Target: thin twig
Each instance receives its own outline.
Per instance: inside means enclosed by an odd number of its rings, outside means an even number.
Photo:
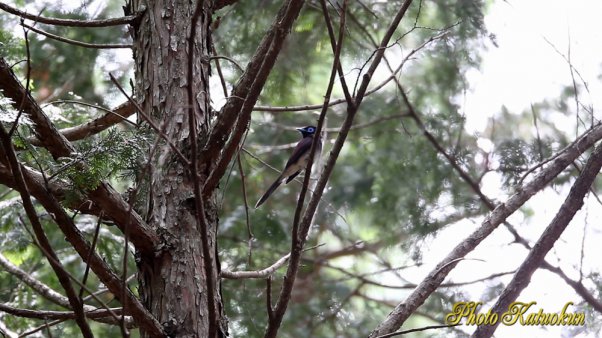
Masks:
[[[452,325],[439,325],[429,326],[401,331],[390,333],[375,337],[378,338],[385,338],[392,337],[409,333],[422,331],[434,329],[447,328],[452,328],[462,324],[454,324]]]
[[[209,56],[209,60],[214,60],[223,59],[228,61],[235,65],[238,70],[243,71],[245,70],[233,59],[229,57],[221,55],[217,55]],[[216,54],[215,50],[214,48],[213,53]]]
[[[97,49],[113,49],[128,48],[132,48],[132,44],[104,44],[88,43],[70,39],[59,36],[28,25],[23,23],[20,25],[32,31],[45,36],[51,39],[69,44],[86,48]]]

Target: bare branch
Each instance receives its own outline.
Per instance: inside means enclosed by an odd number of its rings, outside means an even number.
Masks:
[[[34,278],[29,274],[16,266],[9,261],[0,253],[0,265],[3,269],[23,282],[39,294],[51,301],[66,308],[70,308],[70,304],[68,299],[45,284]],[[83,304],[85,312],[97,311],[101,310],[89,305]],[[103,320],[103,322],[116,324],[117,320]],[[131,317],[127,317],[128,325],[133,325]],[[102,310],[107,312],[107,316],[112,315],[108,310]],[[64,319],[72,319],[75,317],[73,316]],[[97,318],[87,316],[88,318],[97,319]]]
[[[228,279],[247,279],[251,278],[258,279],[262,279],[271,276],[274,272],[285,264],[288,260],[290,256],[290,253],[277,260],[274,264],[264,269],[255,271],[237,271],[221,270],[221,277]]]
[[[303,0],[287,0],[281,7],[272,25],[261,41],[245,71],[235,86],[230,97],[220,111],[219,116],[203,149],[203,159],[208,168],[213,168],[203,190],[211,192],[223,174],[235,151],[239,147],[243,132],[246,128],[253,108],[281,49],[285,40],[303,5]],[[224,147],[230,136],[232,136],[228,145]],[[224,153],[219,156],[220,152]]]
[[[434,329],[448,328],[452,328],[462,324],[456,324],[452,325],[441,325],[429,326],[401,331],[390,333],[375,337],[378,338],[386,338],[395,336],[402,335],[409,333],[422,331]]]
[[[229,57],[221,55],[215,55],[208,58],[211,60],[213,60],[224,59],[230,62],[236,66],[236,68],[240,70],[240,71],[244,71],[244,69],[233,59]],[[215,49],[213,52],[215,53]],[[227,97],[227,94],[226,95]]]
[[[398,80],[396,78],[395,81],[407,107],[408,107],[410,116],[414,119],[421,130],[427,139],[440,154],[444,156],[450,165],[471,188],[488,209],[493,211],[496,208],[494,202],[482,193],[478,183],[473,180],[468,173],[461,168],[457,163],[456,159],[447,153],[443,147],[429,131],[425,127],[420,117],[409,101]],[[575,281],[568,278],[560,268],[556,267],[544,260],[541,265],[542,268],[550,270],[558,275],[581,296],[587,302],[593,307],[602,313],[602,303],[595,299],[580,281]],[[504,224],[508,230],[515,238],[516,242],[520,244],[528,250],[533,249],[524,238],[519,235],[514,226],[513,226],[505,220]],[[550,159],[541,162],[537,167],[542,166],[558,156],[564,152],[565,148]],[[596,193],[590,188],[595,197],[597,197]],[[388,62],[387,63],[391,72],[392,70]],[[574,145],[580,138],[573,142]]]
[[[22,26],[32,31],[45,36],[52,39],[69,44],[78,46],[86,48],[99,49],[113,49],[128,48],[132,48],[132,44],[100,44],[88,43],[70,39],[59,36],[28,25],[21,22],[21,26]]]
[[[45,298],[61,306],[69,308],[70,304],[67,298],[57,292],[47,285],[34,278],[29,274],[13,264],[7,259],[4,255],[0,254],[0,266],[2,266],[3,270],[11,274],[30,287],[39,294]]]
[[[76,318],[76,313],[72,311],[48,311],[40,310],[22,309],[14,307],[1,303],[0,304],[0,310],[15,316],[39,319],[72,319]],[[121,314],[121,308],[112,308],[108,310],[102,309],[94,309],[85,312],[86,317],[93,319],[103,318],[111,315],[110,312]]]
[[[236,271],[222,270],[220,276],[227,279],[257,279],[269,277],[278,269],[284,265],[290,256],[290,253],[289,253],[279,259],[273,264],[265,269],[254,271]],[[322,246],[324,244],[321,244],[304,249],[303,251],[307,251],[315,249]]]
[[[317,183],[311,198],[307,206],[297,232],[293,232],[293,243],[291,253],[290,261],[285,279],[274,313],[274,320],[270,321],[265,337],[275,337],[290,298],[301,256],[300,250],[303,246],[310,228],[311,223],[321,197],[327,182],[333,170],[341,150],[344,144],[353,120],[364,97],[373,74],[383,57],[385,49],[401,20],[404,16],[412,1],[406,0],[402,5],[387,30],[375,55],[372,63],[364,76],[357,95],[354,99],[352,104],[348,102],[347,110],[347,114],[340,132],[331,151],[329,157],[322,173]],[[335,57],[331,79],[331,83],[336,72],[338,59]],[[327,96],[325,100],[324,109],[326,108],[329,97]],[[337,47],[339,50],[342,43],[338,42]],[[339,38],[342,38],[343,26]],[[294,229],[296,228],[296,223],[293,223]],[[317,130],[320,131],[320,125]]]
[[[80,140],[92,135],[94,135],[111,127],[121,122],[130,122],[127,118],[136,112],[135,107],[128,101],[109,111],[104,115],[96,119],[89,121],[77,126],[61,129],[59,131],[67,140],[72,141]],[[33,137],[27,140],[35,146],[41,146],[42,144],[38,138]],[[73,103],[89,105],[83,102],[73,101],[60,101],[60,103]]]
[[[396,331],[403,323],[426,299],[440,285],[447,275],[457,264],[457,259],[461,258],[469,253],[484,239],[513,213],[536,193],[543,188],[579,156],[602,137],[602,124],[598,124],[595,128],[591,130],[557,156],[555,160],[552,162],[529,182],[522,186],[516,188],[516,193],[495,208],[485,220],[480,227],[459,244],[431,271],[408,297],[405,302],[399,304],[375,330],[371,333],[370,337],[376,337],[380,335]]]
[[[545,256],[553,246],[574,216],[583,205],[583,200],[589,189],[593,183],[602,166],[602,146],[598,146],[592,154],[589,159],[583,170],[576,180],[567,197],[556,215],[527,256],[517,271],[512,280],[506,287],[491,310],[492,313],[500,314],[508,310],[510,303],[514,302],[519,295],[529,284],[531,277],[544,260]],[[472,337],[491,337],[499,324],[499,320],[492,324],[479,326],[474,333]]]
[[[450,32],[445,31],[435,36],[433,36],[421,44],[410,51],[404,58],[400,64],[390,76],[371,89],[365,92],[364,97],[368,96],[377,92],[390,82],[396,78],[403,67],[408,61],[410,61],[415,54],[426,47],[433,42],[444,38]],[[312,105],[286,106],[283,107],[265,106],[256,105],[253,109],[255,111],[269,112],[273,113],[305,111],[321,109],[322,104],[316,104]],[[348,101],[344,98],[337,98],[329,101],[328,105],[329,107],[341,104]]]
[[[59,26],[80,27],[105,27],[132,24],[144,13],[142,12],[132,15],[119,18],[95,20],[81,20],[67,19],[49,18],[31,14],[12,7],[3,2],[0,2],[0,9],[23,18],[31,20],[35,22]]]
[[[326,3],[326,0],[320,0],[321,5],[324,18],[331,44],[332,51],[336,56],[337,50],[337,41],[328,11]],[[352,98],[345,80],[345,76],[340,60],[337,64],[337,69],[339,76],[339,80],[344,93],[345,99],[349,104],[352,104]],[[343,12],[341,21],[345,15],[344,11]],[[340,29],[344,31],[344,24]]]
[[[300,225],[301,214],[309,184],[314,158],[319,140],[322,136],[322,130],[331,94],[334,86],[335,78],[340,62],[340,57],[344,35],[344,26],[347,0],[342,3],[345,10],[342,11],[339,31],[338,42],[335,49],[333,63],[328,85],[326,91],[322,108],[318,121],[317,129],[309,153],[309,157],[305,171],[305,175],[295,211],[293,223],[291,247],[291,260],[274,310],[270,320],[264,338],[276,337],[278,331],[290,300],[300,261],[302,251],[310,227],[304,223]],[[309,224],[313,219],[313,214],[307,222]],[[351,99],[347,105],[352,105]]]

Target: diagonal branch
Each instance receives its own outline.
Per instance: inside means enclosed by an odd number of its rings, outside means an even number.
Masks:
[[[387,317],[370,335],[371,338],[396,331],[411,314],[425,301],[427,297],[439,287],[447,275],[463,257],[469,253],[494,230],[537,192],[543,188],[579,156],[596,142],[602,138],[602,123],[586,133],[575,142],[564,150],[559,156],[529,182],[517,188],[515,193],[503,203],[497,206],[484,221],[481,226],[453,249],[423,280],[404,302],[399,304]]]
[[[47,285],[36,279],[29,274],[13,264],[7,259],[4,255],[0,254],[0,266],[7,272],[14,276],[34,290],[45,298],[51,301],[56,304],[69,308],[70,304],[67,298],[57,292]]]
[[[334,144],[322,173],[317,183],[311,198],[307,206],[297,232],[293,232],[293,243],[290,260],[285,279],[274,313],[274,318],[270,322],[265,337],[275,337],[286,309],[288,303],[290,299],[301,257],[301,250],[308,234],[312,220],[327,182],[333,170],[359,107],[366,93],[367,88],[375,71],[383,57],[385,49],[413,0],[406,0],[399,10],[389,26],[385,34],[370,66],[367,72],[363,75],[363,79],[357,94],[352,103],[348,102],[347,109],[347,113],[339,134]],[[331,84],[336,73],[337,66],[336,65],[338,61],[336,57],[331,75]],[[328,100],[325,100],[324,109],[326,109]],[[339,50],[341,47],[341,41],[337,45]],[[340,30],[345,30],[342,26]],[[294,240],[297,236],[298,241]]]
[[[36,198],[41,205],[53,216],[54,220],[65,235],[66,238],[81,257],[88,260],[87,262],[100,281],[127,307],[128,311],[141,328],[142,328],[153,337],[163,337],[162,327],[128,288],[125,292],[125,300],[122,296],[123,292],[121,279],[116,275],[105,261],[96,253],[91,254],[90,246],[82,234],[52,194],[47,193],[37,195]],[[28,184],[32,191],[45,191],[44,184],[29,176],[29,171],[23,170],[24,181]]]
[[[422,131],[424,135],[438,152],[445,157],[448,162],[459,175],[470,187],[488,209],[492,211],[496,208],[493,201],[483,194],[477,182],[474,181],[466,171],[459,166],[455,158],[447,153],[444,148],[426,128],[420,117],[413,107],[397,78],[395,81],[411,116]],[[596,299],[592,295],[581,282],[570,279],[559,267],[555,267],[545,260],[541,263],[541,267],[555,273],[570,286],[590,305],[598,311],[602,313],[602,303]],[[514,237],[516,242],[520,244],[528,250],[532,249],[531,245],[524,238],[519,235],[514,226],[505,221],[504,224]],[[563,149],[554,156],[555,157],[562,153]]]
[[[44,254],[47,258],[60,283],[67,295],[69,303],[75,314],[75,319],[84,337],[93,338],[92,332],[86,320],[83,308],[83,303],[75,291],[70,281],[68,273],[60,262],[45,233],[42,225],[39,219],[27,188],[20,165],[13,148],[11,139],[4,126],[0,125],[0,140],[3,151],[16,183],[26,213],[34,230],[35,236]]]
[[[12,99],[14,105],[22,102],[22,109],[32,122],[35,135],[49,151],[55,159],[62,157],[70,157],[75,150],[65,137],[55,127],[40,107],[20,83],[4,58],[0,58],[0,87],[6,97]],[[103,181],[95,190],[86,192],[89,198],[102,209],[110,211],[117,225],[123,233],[126,226],[129,226],[130,239],[137,249],[146,254],[152,254],[159,241],[158,236],[148,226],[137,213],[130,210],[127,204],[119,193],[108,184]]]
[[[80,140],[92,135],[94,135],[111,127],[119,123],[129,121],[127,118],[136,112],[135,107],[128,101],[109,111],[104,115],[98,118],[73,127],[70,127],[58,130],[67,140],[72,141]],[[28,139],[31,144],[36,146],[40,146],[43,144],[36,136]],[[78,104],[84,104],[86,103],[78,102]],[[74,102],[65,102],[69,104]]]
[[[0,253],[0,265],[4,270],[17,278],[27,285],[39,294],[56,304],[60,305],[67,308],[70,308],[70,304],[68,298],[57,292],[47,285],[34,278],[29,274],[13,264]],[[85,312],[97,311],[100,310],[90,305],[83,304]],[[112,318],[108,318],[102,322],[114,324],[118,323]],[[134,325],[130,316],[127,320],[129,326]],[[70,312],[72,315],[64,319],[74,319],[74,313]],[[97,319],[95,316],[91,317],[87,315],[87,318],[93,319]],[[103,310],[106,311],[108,317],[112,314],[107,310]]]
[[[335,49],[334,58],[329,81],[324,98],[324,102],[322,108],[319,118],[317,128],[309,153],[308,162],[305,170],[306,174],[304,178],[294,215],[292,234],[291,252],[289,257],[291,258],[281,290],[275,307],[271,313],[267,329],[265,334],[265,338],[276,337],[278,331],[290,300],[300,261],[302,250],[307,237],[308,230],[306,231],[304,226],[300,228],[300,224],[301,214],[309,184],[315,154],[317,150],[317,140],[322,137],[322,130],[325,118],[328,108],[328,104],[334,85],[336,74],[340,64],[340,57],[344,35],[344,28],[347,0],[343,2],[344,11],[342,11],[339,31],[338,42]],[[352,99],[347,104],[352,105]],[[313,214],[308,222],[309,223],[313,218]]]
[[[545,230],[517,271],[511,281],[506,287],[491,310],[492,313],[500,314],[508,310],[510,303],[514,302],[519,295],[529,284],[533,274],[543,262],[546,255],[550,250],[566,228],[577,212],[584,204],[584,197],[587,194],[602,166],[602,146],[598,146],[591,155],[583,170],[576,180],[567,197],[554,218]],[[499,324],[499,320],[492,324],[479,326],[471,337],[491,337]]]
[[[212,171],[212,177],[204,191],[212,191],[225,171],[229,162],[234,154],[234,150],[238,148],[243,133],[247,126],[253,108],[282,48],[284,41],[291,29],[293,24],[298,16],[303,5],[304,0],[289,0],[284,2],[270,28],[261,41],[245,71],[235,86],[228,100],[221,110],[211,133],[202,151],[204,161],[208,168],[216,167]],[[221,157],[219,155],[229,138],[231,139],[227,149]]]
[[[325,22],[330,40],[333,53],[337,54],[337,41],[332,24],[325,0],[320,0],[320,2]],[[339,80],[344,93],[345,100],[349,103],[352,103],[352,98],[345,80],[345,75],[340,61],[337,65],[337,71],[339,75]],[[341,16],[345,15],[344,11],[341,11]],[[344,26],[340,29],[344,29]],[[343,20],[343,17],[340,19]]]

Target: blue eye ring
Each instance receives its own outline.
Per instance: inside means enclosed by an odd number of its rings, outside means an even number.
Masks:
[[[306,131],[310,132],[314,132],[315,131],[313,127],[310,127],[306,129],[308,130]]]

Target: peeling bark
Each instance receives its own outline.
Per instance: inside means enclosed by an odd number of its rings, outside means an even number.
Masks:
[[[209,328],[207,283],[202,254],[202,244],[196,224],[193,183],[188,166],[179,159],[165,142],[160,142],[152,162],[147,202],[146,220],[161,238],[161,249],[152,257],[139,257],[138,263],[140,295],[145,306],[155,315],[170,337],[207,337]],[[188,40],[195,2],[165,0],[144,3],[148,8],[138,25],[133,30],[136,77],[136,95],[142,108],[164,132],[165,136],[180,149],[183,154],[190,158],[190,133],[188,121],[187,90]],[[204,0],[202,4],[202,13],[197,22],[197,35],[194,40],[193,69],[193,87],[195,91],[195,102],[198,106],[196,120],[199,139],[204,139],[208,130],[209,102],[208,92],[209,68],[208,60],[211,16],[211,1]],[[208,222],[208,239],[214,271],[213,276],[219,276],[219,263],[216,254],[216,229],[218,220],[216,206],[210,199],[205,202],[205,216]],[[223,322],[225,317],[221,308],[221,299],[215,299],[218,322]],[[142,5],[142,1],[134,1],[132,11],[136,11]],[[203,168],[199,168],[201,184],[206,180]],[[223,336],[226,328],[222,325],[216,336]],[[220,290],[214,290],[215,297],[219,298]],[[215,278],[214,284],[219,288],[219,282]]]

